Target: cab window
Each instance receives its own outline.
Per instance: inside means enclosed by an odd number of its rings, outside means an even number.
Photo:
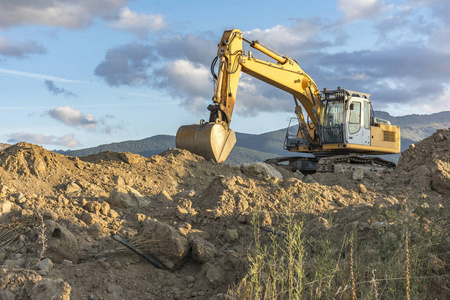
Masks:
[[[370,104],[368,102],[364,102],[364,125],[365,129],[370,129]]]
[[[361,103],[359,102],[352,102],[350,105],[349,126],[348,124],[349,134],[353,134],[359,131],[361,122]]]

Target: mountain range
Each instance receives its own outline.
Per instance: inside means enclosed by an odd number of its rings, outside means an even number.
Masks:
[[[247,162],[263,161],[270,158],[276,157],[298,155],[283,149],[284,140],[286,135],[286,128],[261,134],[256,134],[236,133],[237,142],[226,162],[229,164],[241,164]],[[423,139],[434,133],[437,129],[450,127],[450,111],[446,111],[427,115],[420,115],[416,114],[397,117],[393,116],[386,112],[376,111],[375,116],[389,121],[394,125],[399,125],[401,133],[401,151],[407,149],[410,145]],[[133,140],[101,145],[95,147],[77,150],[59,151],[55,151],[66,155],[77,156],[84,156],[105,151],[122,152],[129,152],[138,154],[147,157],[160,153],[168,149],[175,147],[175,136],[169,135],[156,135],[151,137],[140,140]],[[396,162],[401,154],[395,154],[393,155],[386,155],[382,157]]]

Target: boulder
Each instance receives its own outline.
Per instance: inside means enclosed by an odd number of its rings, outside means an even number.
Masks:
[[[93,224],[98,223],[101,225],[103,222],[103,220],[97,215],[93,213],[84,212],[82,215],[81,220],[88,226],[92,225]]]
[[[359,181],[363,179],[364,177],[364,170],[360,168],[357,168],[353,171],[352,176],[353,180],[357,180]]]
[[[48,258],[41,260],[37,265],[37,267],[38,269],[46,274],[53,268],[53,263],[51,259],[49,258]]]
[[[192,242],[192,256],[196,261],[203,262],[207,262],[213,260],[216,253],[216,249],[213,244],[202,238],[198,237],[193,239],[192,238],[191,244]]]
[[[445,195],[446,195],[450,194],[450,174],[449,163],[441,160],[436,160],[435,159],[434,164],[432,171],[431,180],[431,188]]]
[[[227,242],[234,242],[239,240],[239,234],[237,230],[235,229],[229,229],[225,231],[224,237]]]
[[[302,180],[306,183],[315,184],[313,183],[318,183],[314,178],[314,177],[309,174],[303,179],[305,180]]]
[[[46,230],[45,233],[47,240],[46,245],[47,243],[46,250],[44,255],[52,260],[53,262],[60,263],[65,259],[76,262],[78,258],[79,249],[77,241],[75,237],[68,229],[52,220],[46,220],[45,223]]]
[[[147,199],[143,196],[136,190],[129,186],[118,186],[111,191],[108,201],[111,207],[128,208],[130,207],[143,206],[147,205],[148,203]]]
[[[147,252],[151,254],[168,268],[172,270],[180,268],[187,258],[190,248],[190,246],[187,238],[181,235],[176,229],[169,225],[155,220],[148,220],[144,227],[141,237],[145,237],[146,239],[145,243]]]
[[[157,196],[156,200],[159,202],[165,203],[166,202],[172,202],[173,200],[169,193],[166,190],[162,190],[158,196]]]
[[[269,164],[261,162],[257,162],[255,163],[247,163],[242,165],[241,167],[241,171],[248,176],[255,177],[264,178],[268,176],[273,177],[275,177],[279,179],[283,179],[282,175],[276,168]]]
[[[81,191],[81,187],[76,183],[75,182],[71,182],[67,184],[66,189],[66,193],[69,194],[70,194]]]
[[[30,299],[33,300],[49,299],[60,300],[70,300],[70,295],[71,289],[70,285],[61,278],[57,279],[53,279],[45,278],[40,281],[34,285],[30,293]]]
[[[12,203],[11,202],[7,200],[2,200],[4,201],[0,201],[0,217],[4,214],[6,214],[10,212],[12,207]]]

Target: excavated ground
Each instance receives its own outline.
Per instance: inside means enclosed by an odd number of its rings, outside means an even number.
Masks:
[[[392,207],[413,197],[426,203],[425,218],[442,211],[450,211],[450,130],[440,130],[430,137],[411,147],[402,154],[397,168],[393,172],[372,173],[318,174],[306,176],[263,164],[254,164],[241,166],[217,164],[183,150],[171,149],[148,159],[135,154],[106,152],[81,158],[70,157],[54,153],[32,144],[20,143],[0,151],[0,299],[129,299],[226,299],[227,289],[245,275],[248,263],[247,256],[252,247],[253,231],[251,220],[255,211],[264,227],[277,229],[278,215],[287,210],[304,215],[307,221],[305,231],[310,234],[330,229],[322,217],[331,214],[337,222],[330,228],[336,232],[345,232],[356,226],[368,228],[377,222],[377,212],[385,207]],[[120,245],[111,238],[111,234],[116,234],[131,241],[161,261],[170,271],[158,269],[143,258]],[[447,254],[439,258],[441,273],[448,273],[450,260]]]

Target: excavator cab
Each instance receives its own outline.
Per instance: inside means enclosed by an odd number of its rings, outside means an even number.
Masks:
[[[369,98],[371,94],[362,93],[338,88],[338,90],[332,91],[324,90],[322,99],[325,103],[325,108],[322,123],[322,144],[351,143],[366,145],[370,145],[371,104]]]

